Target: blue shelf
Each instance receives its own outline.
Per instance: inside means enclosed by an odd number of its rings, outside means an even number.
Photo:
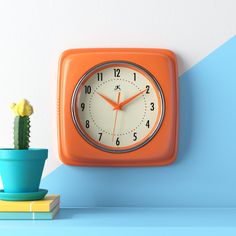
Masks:
[[[61,209],[57,217],[52,221],[48,220],[28,221],[14,221],[4,220],[0,221],[0,232],[4,229],[4,235],[16,235],[16,231],[18,236],[25,235],[45,235],[84,235],[88,236],[93,235],[99,236],[100,235],[104,236],[129,235],[182,235],[180,236],[189,235],[193,236],[196,235],[216,235],[236,235],[236,208],[121,208],[115,207],[117,208],[79,208]]]

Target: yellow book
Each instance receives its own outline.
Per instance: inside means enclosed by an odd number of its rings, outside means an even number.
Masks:
[[[55,206],[59,205],[60,199],[60,195],[47,195],[44,199],[40,200],[32,201],[8,201],[0,200],[0,212],[48,212],[52,210]]]

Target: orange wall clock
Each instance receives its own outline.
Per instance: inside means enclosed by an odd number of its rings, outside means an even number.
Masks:
[[[178,86],[176,58],[173,52],[163,49],[120,49],[74,49],[65,51],[60,58],[59,67],[58,92],[58,138],[60,159],[64,164],[86,166],[155,166],[171,164],[176,158],[178,138]]]

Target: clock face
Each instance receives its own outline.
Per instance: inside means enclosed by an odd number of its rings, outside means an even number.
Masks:
[[[162,122],[164,114],[164,96],[158,83],[149,72],[135,64],[124,62],[109,62],[97,66],[88,71],[80,80],[76,86],[72,98],[72,117],[77,129],[84,139],[94,146],[104,151],[118,153],[132,151],[141,147],[151,140],[158,131]]]

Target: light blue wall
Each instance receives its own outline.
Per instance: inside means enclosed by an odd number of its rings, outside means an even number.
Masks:
[[[180,77],[180,138],[178,159],[174,165],[163,167],[129,168],[96,168],[61,166],[44,179],[41,187],[48,188],[51,193],[61,193],[62,201],[61,205],[65,207],[102,206],[232,206],[236,207],[236,87],[236,36],[235,36]]]

